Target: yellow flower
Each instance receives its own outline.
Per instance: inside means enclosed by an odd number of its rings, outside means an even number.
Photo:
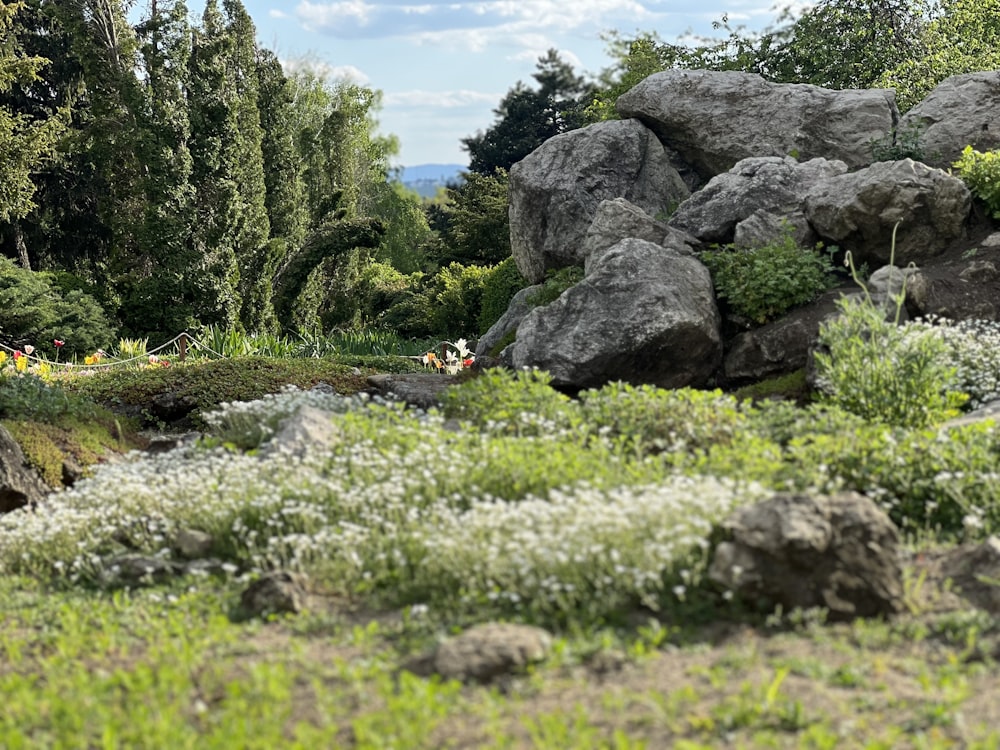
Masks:
[[[27,371],[28,365],[28,358],[25,356],[21,356],[16,359],[15,365],[17,372],[22,373]]]
[[[6,364],[8,357],[7,353],[4,351],[0,350],[0,367],[1,367]]]

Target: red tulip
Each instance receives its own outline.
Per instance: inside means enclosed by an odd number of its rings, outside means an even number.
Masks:
[[[64,346],[65,342],[61,340],[55,339],[54,338],[53,344],[58,348]]]

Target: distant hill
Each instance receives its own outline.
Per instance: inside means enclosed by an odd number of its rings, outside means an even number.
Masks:
[[[426,164],[409,167],[403,167],[400,176],[400,180],[404,186],[424,197],[434,197],[439,187],[444,187],[450,182],[456,182],[460,180],[460,173],[467,170],[468,166],[457,164]]]

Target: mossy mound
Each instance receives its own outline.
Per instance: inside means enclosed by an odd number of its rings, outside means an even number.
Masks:
[[[78,473],[87,476],[90,468],[114,455],[145,447],[147,443],[136,431],[136,425],[128,420],[121,420],[102,410],[92,418],[83,419],[68,416],[57,423],[52,423],[15,419],[4,420],[2,424],[19,444],[27,459],[48,486],[58,489],[73,481]]]

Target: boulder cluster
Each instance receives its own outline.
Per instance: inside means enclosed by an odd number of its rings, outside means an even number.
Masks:
[[[735,332],[721,314],[711,277],[697,253],[711,246],[761,247],[791,230],[802,244],[824,243],[849,252],[855,264],[875,271],[889,263],[895,230],[895,264],[920,269],[910,279],[915,314],[935,313],[955,318],[984,316],[1000,297],[995,266],[978,256],[976,270],[967,263],[941,273],[934,268],[961,248],[973,255],[977,246],[991,248],[989,219],[977,214],[971,194],[962,181],[946,171],[968,144],[983,152],[1000,146],[1000,71],[958,75],[944,81],[922,102],[901,117],[892,90],[829,90],[810,85],[770,83],[748,73],[674,70],[652,75],[617,100],[621,120],[603,122],[553,137],[510,170],[510,212],[512,254],[523,277],[539,285],[551,270],[581,265],[585,276],[550,305],[531,306],[532,288],[517,296],[505,316],[481,340],[477,354],[488,354],[516,330],[516,339],[499,354],[506,366],[545,368],[559,387],[582,388],[617,380],[671,387],[756,379],[801,368],[822,317],[833,310],[832,296],[763,328]],[[885,159],[899,153],[904,137],[917,145],[919,159]]]

